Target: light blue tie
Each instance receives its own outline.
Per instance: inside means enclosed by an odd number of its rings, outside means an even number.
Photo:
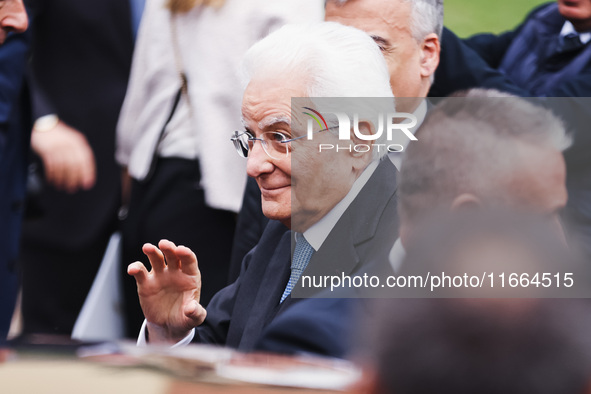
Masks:
[[[309,244],[302,234],[298,234],[291,266],[291,274],[287,285],[282,296],[280,303],[284,301],[291,292],[305,269],[314,251],[313,247]]]

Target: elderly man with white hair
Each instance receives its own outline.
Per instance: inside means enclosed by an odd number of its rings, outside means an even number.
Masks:
[[[357,28],[368,34],[376,43],[380,49],[388,67],[390,87],[397,100],[396,106],[397,110],[412,113],[417,117],[417,125],[410,131],[413,132],[419,127],[427,112],[428,105],[425,99],[428,93],[440,60],[440,42],[443,30],[443,0],[325,0],[325,20]],[[249,179],[246,189],[239,217],[234,241],[230,274],[232,278],[238,275],[243,256],[258,242],[266,224],[266,220],[260,210],[260,192],[255,182]],[[394,152],[389,155],[396,167],[400,168],[401,154]],[[464,81],[470,76],[465,73],[462,77]],[[456,37],[452,44],[456,45],[459,41]],[[403,140],[401,144],[406,145],[408,140]]]
[[[252,350],[260,339],[263,331],[278,316],[298,301],[289,295],[305,269],[316,269],[337,255],[344,274],[349,275],[367,261],[386,257],[397,234],[395,187],[396,172],[390,160],[383,160],[385,148],[376,152],[374,146],[384,144],[387,134],[368,119],[361,119],[351,130],[349,140],[343,141],[332,127],[315,127],[309,139],[300,114],[292,114],[292,97],[315,97],[364,96],[383,97],[393,103],[387,66],[378,47],[369,36],[359,30],[334,23],[323,23],[309,26],[286,26],[253,46],[244,59],[245,92],[243,98],[242,113],[245,130],[236,132],[232,138],[239,153],[247,158],[247,175],[255,178],[261,190],[263,213],[271,220],[258,244],[244,259],[241,273],[236,282],[217,293],[206,310],[199,303],[201,280],[195,254],[187,248],[163,239],[157,247],[148,243],[143,248],[153,267],[149,273],[141,263],[132,263],[127,270],[137,280],[139,297],[146,320],[140,335],[140,343],[187,343],[192,340]],[[377,138],[368,150],[345,149],[373,137]],[[323,153],[319,144],[337,144],[346,148]],[[296,243],[291,260],[292,240]]]

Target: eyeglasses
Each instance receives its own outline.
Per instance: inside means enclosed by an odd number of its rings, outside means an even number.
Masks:
[[[260,138],[256,138],[249,131],[235,131],[231,138],[232,141],[236,150],[241,157],[247,158],[250,151],[254,148],[254,144],[256,141],[260,141],[264,151],[270,158],[279,160],[288,157],[291,151],[291,142],[305,138],[305,135],[293,138],[288,138],[288,136],[280,132],[274,131],[261,133]],[[329,129],[323,129],[314,133],[318,133]]]
[[[288,138],[288,136],[280,132],[273,131],[261,133],[260,138],[257,138],[247,131],[235,131],[231,139],[235,148],[240,156],[247,158],[249,153],[254,147],[255,141],[259,141],[261,144],[266,154],[273,159],[279,160],[288,156],[291,150],[291,142],[297,140],[307,137],[305,135],[293,138]]]
[[[284,134],[280,132],[265,132],[261,134],[260,138],[255,138],[253,135],[246,131],[235,131],[231,139],[235,148],[240,156],[247,158],[249,153],[254,147],[255,141],[260,141],[264,151],[270,157],[274,159],[281,159],[287,157],[291,148],[289,143],[295,139],[290,139]]]

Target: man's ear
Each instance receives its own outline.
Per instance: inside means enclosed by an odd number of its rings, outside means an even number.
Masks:
[[[472,210],[480,208],[482,204],[481,200],[473,194],[469,193],[463,193],[455,198],[452,202],[451,206],[451,210],[454,211]]]
[[[420,68],[422,77],[430,77],[434,74],[439,63],[440,57],[440,42],[438,36],[434,33],[430,33],[432,34],[427,35],[421,45],[421,61]]]

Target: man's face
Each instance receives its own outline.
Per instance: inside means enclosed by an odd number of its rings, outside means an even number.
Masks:
[[[561,15],[572,23],[578,31],[586,31],[591,29],[591,0],[557,0],[559,11]]]
[[[9,32],[13,31],[19,33],[24,32],[28,26],[28,19],[22,0],[0,0],[0,45],[4,43]]]
[[[242,110],[243,119],[246,130],[259,139],[263,132],[278,131],[290,136],[291,132],[290,122],[291,110],[291,97],[301,96],[302,92],[298,89],[292,89],[288,86],[283,86],[282,81],[276,80],[256,81],[252,80],[248,85],[243,95]],[[271,219],[278,220],[290,227],[291,217],[291,160],[289,156],[281,159],[273,159],[266,154],[261,145],[260,141],[256,141],[248,156],[247,163],[247,174],[256,180],[261,192],[262,209],[265,216]]]
[[[248,175],[255,178],[261,190],[263,214],[269,218],[280,221],[294,230],[303,232],[327,214],[349,191],[353,183],[369,162],[371,154],[357,155],[347,152],[319,152],[319,144],[326,143],[336,144],[339,140],[329,130],[314,134],[313,140],[303,138],[290,143],[291,153],[286,157],[278,159],[272,158],[263,151],[260,141],[256,141],[248,156],[247,169]],[[251,81],[245,90],[242,106],[243,119],[247,130],[258,139],[263,132],[280,131],[290,139],[306,134],[306,123],[297,113],[292,123],[291,104],[291,97],[305,97],[306,93],[297,78],[289,80],[269,78]]]
[[[424,42],[420,43],[412,36],[411,25],[411,4],[403,0],[351,0],[340,6],[336,1],[330,0],[326,6],[325,20],[339,23],[357,28],[371,35],[379,46],[385,58],[389,68],[391,89],[396,97],[426,97],[430,86],[430,77],[434,72],[439,60],[439,43],[435,34],[431,35]],[[408,111],[408,108],[397,109]]]

